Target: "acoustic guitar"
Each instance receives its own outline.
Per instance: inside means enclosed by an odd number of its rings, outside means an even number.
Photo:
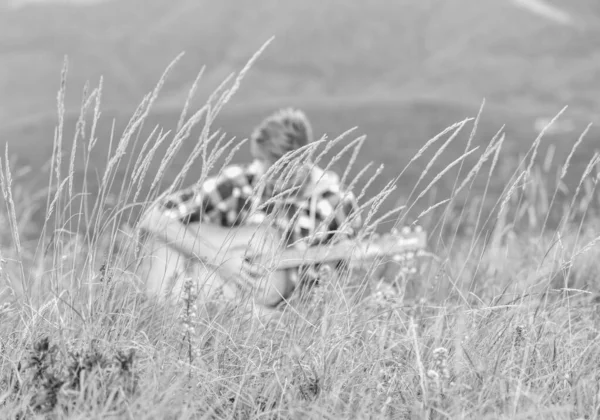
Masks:
[[[191,233],[185,240],[164,242],[166,247],[181,254],[188,261],[193,260],[206,266],[212,266],[226,282],[256,286],[257,279],[245,274],[244,267],[260,266],[264,275],[259,287],[261,290],[259,302],[272,307],[292,293],[296,285],[291,282],[286,270],[307,266],[345,261],[354,265],[387,258],[408,261],[413,260],[417,252],[425,249],[427,240],[425,231],[420,226],[406,227],[381,235],[373,235],[367,240],[352,239],[339,241],[335,243],[312,246],[302,250],[291,247],[283,248],[280,232],[270,226],[256,225],[242,226],[226,229],[214,225],[199,223],[190,224],[184,228],[177,220],[165,228],[170,231],[170,237],[174,236],[175,232],[184,229]]]

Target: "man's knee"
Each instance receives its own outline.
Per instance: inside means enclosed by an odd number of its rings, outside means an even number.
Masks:
[[[294,292],[296,285],[295,279],[288,270],[281,270],[270,274],[264,278],[259,280],[258,284],[254,285],[254,298],[258,303],[267,307],[274,308],[291,297]]]

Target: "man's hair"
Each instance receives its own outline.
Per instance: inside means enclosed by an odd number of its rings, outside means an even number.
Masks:
[[[271,161],[275,162],[287,153],[298,149],[313,141],[312,128],[306,116],[302,111],[290,108],[286,108],[278,111],[264,119],[255,129],[252,134],[251,138],[255,140]]]

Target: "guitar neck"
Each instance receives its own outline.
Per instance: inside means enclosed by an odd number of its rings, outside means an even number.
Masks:
[[[334,245],[326,246],[316,246],[310,247],[305,250],[300,250],[289,248],[273,256],[272,258],[279,269],[297,268],[306,265],[324,263],[329,263],[348,259],[356,247],[356,243],[345,242]]]
[[[270,261],[280,269],[296,268],[307,265],[316,264],[329,263],[346,260],[355,260],[364,261],[381,257],[395,255],[420,249],[424,247],[424,239],[421,235],[407,239],[402,243],[398,243],[391,246],[383,246],[376,242],[371,243],[367,242],[344,241],[333,245],[321,245],[310,247],[305,250],[298,250],[293,248],[289,248],[270,257]]]

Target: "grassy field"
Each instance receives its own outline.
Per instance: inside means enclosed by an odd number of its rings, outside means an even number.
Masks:
[[[453,114],[436,104],[398,104],[379,109],[369,106],[330,107],[328,112],[309,109],[319,131],[329,131],[332,143],[349,144],[362,132],[379,139],[375,146],[365,142],[356,161],[349,159],[336,164],[340,172],[351,166],[350,180],[366,165],[362,158],[392,164],[385,176],[410,175],[397,181],[409,206],[441,184],[438,201],[428,202],[420,221],[429,232],[429,253],[421,258],[418,273],[406,276],[389,262],[382,268],[366,264],[347,276],[331,275],[306,297],[297,296],[279,313],[254,313],[250,304],[202,304],[191,289],[182,304],[171,305],[146,297],[135,269],[140,250],[128,211],[145,208],[156,194],[219,168],[236,142],[219,136],[217,128],[224,124],[243,135],[268,109],[255,109],[256,114],[223,108],[237,88],[233,80],[209,101],[202,114],[191,108],[178,126],[176,114],[150,112],[157,96],[149,95],[124,129],[122,120],[110,143],[111,112],[99,116],[99,91],[92,90],[82,112],[90,118],[77,126],[86,134],[71,142],[74,119],[61,113],[55,139],[51,123],[39,125],[52,144],[10,142],[10,148],[40,149],[28,155],[32,174],[3,157],[0,180],[3,200],[0,220],[7,229],[1,240],[0,406],[4,418],[303,418],[348,419],[381,418],[432,419],[452,418],[597,419],[600,414],[598,323],[600,315],[598,294],[597,235],[600,219],[595,209],[598,156],[572,138],[559,143],[529,138],[497,135],[503,115],[470,109]],[[469,116],[477,119],[462,124],[461,148],[450,141],[459,124],[435,142],[423,141]],[[377,183],[370,196],[379,197],[364,210],[368,211],[395,192]],[[353,126],[354,114],[370,122],[344,140],[335,137]],[[27,176],[44,177],[48,184],[38,193],[27,180]],[[523,152],[523,164],[509,161]],[[572,187],[566,191],[559,181],[568,179]],[[473,142],[467,139],[477,120]],[[409,221],[408,212],[402,211],[400,221]]]

